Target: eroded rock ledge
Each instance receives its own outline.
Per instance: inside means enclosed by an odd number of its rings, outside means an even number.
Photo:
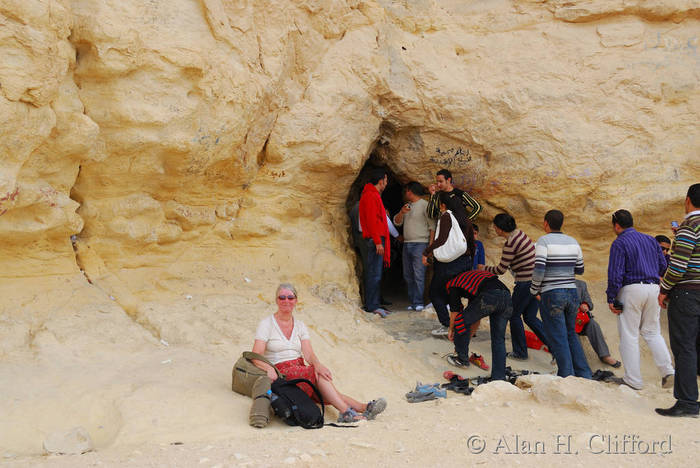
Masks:
[[[259,294],[244,284],[243,277],[273,283],[283,277],[355,300],[357,291],[344,207],[351,184],[370,155],[390,167],[401,181],[415,179],[427,184],[438,167],[452,168],[457,185],[473,192],[484,204],[483,225],[499,210],[509,210],[533,237],[539,236],[542,213],[555,206],[567,212],[566,230],[581,239],[593,275],[601,273],[611,235],[607,220],[614,208],[631,208],[641,229],[662,233],[671,217],[679,217],[682,194],[698,177],[698,6],[694,1],[358,1],[260,2],[256,1],[14,0],[0,6],[0,119],[3,136],[0,142],[0,274],[4,279],[74,275],[106,299],[110,297],[157,338],[163,325],[148,314],[149,302],[196,292],[236,291],[247,298]],[[2,299],[2,316],[31,329],[31,317],[48,312],[37,306],[18,307],[16,295],[41,293],[41,280],[28,291],[15,288]]]

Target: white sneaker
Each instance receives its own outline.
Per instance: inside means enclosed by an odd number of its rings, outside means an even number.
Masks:
[[[417,310],[418,309],[414,309],[413,306],[410,305],[405,309],[409,311]]]
[[[434,336],[444,336],[448,335],[449,331],[447,327],[441,326],[439,328],[432,330],[431,334]]]
[[[422,311],[424,308],[424,306],[420,305],[419,305],[415,307],[415,310],[418,311]]]

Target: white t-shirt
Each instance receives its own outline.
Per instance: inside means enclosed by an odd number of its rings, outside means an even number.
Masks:
[[[266,342],[266,347],[264,356],[274,364],[302,357],[301,348],[301,340],[309,340],[310,336],[307,328],[301,320],[295,318],[292,332],[289,340],[285,337],[273,315],[270,315],[262,320],[259,324],[256,332],[255,339]]]

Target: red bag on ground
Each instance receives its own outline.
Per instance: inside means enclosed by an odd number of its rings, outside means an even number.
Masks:
[[[575,331],[577,334],[581,334],[584,328],[588,323],[590,321],[590,317],[588,313],[583,311],[579,307],[575,321]]]
[[[547,352],[550,352],[541,340],[540,340],[534,332],[525,329],[525,334],[527,347],[533,349],[538,350],[542,349]]]

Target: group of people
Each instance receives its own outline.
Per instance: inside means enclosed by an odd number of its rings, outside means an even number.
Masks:
[[[689,187],[685,202],[686,218],[675,230],[675,242],[665,236],[652,237],[635,230],[632,215],[628,210],[617,210],[612,217],[612,228],[617,236],[610,249],[607,295],[609,310],[617,316],[622,364],[612,357],[600,327],[591,314],[593,305],[585,283],[575,277],[584,273],[583,253],[577,241],[562,232],[564,216],[560,210],[548,210],[543,219],[544,235],[534,242],[517,227],[515,219],[504,212],[493,218],[493,230],[505,240],[500,261],[497,265],[485,265],[483,245],[477,246],[478,225],[472,223],[481,210],[480,204],[469,195],[453,186],[450,171],[443,169],[438,172],[427,202],[422,198],[423,186],[411,181],[404,189],[406,203],[393,218],[394,225],[403,227],[403,271],[410,301],[409,310],[422,310],[426,270],[432,264],[429,296],[441,326],[434,334],[446,334],[454,343],[455,353],[446,357],[451,364],[465,368],[479,356],[469,354],[469,341],[481,318],[489,316],[493,365],[491,379],[505,379],[505,359],[525,360],[529,357],[524,322],[552,354],[560,377],[572,375],[590,379],[592,374],[578,337],[585,334],[600,360],[617,369],[624,363],[624,376],[617,382],[638,390],[642,388],[639,336],[647,343],[660,374],[662,388],[673,388],[677,401],[673,408],[656,410],[659,414],[674,416],[698,416],[696,373],[700,373],[700,227],[700,183]],[[388,181],[386,171],[376,168],[362,191],[358,216],[367,255],[364,259],[365,310],[385,317],[389,312],[380,305],[381,270],[389,264],[389,227],[394,228],[380,197]],[[675,370],[660,328],[660,311],[668,302],[670,341],[676,364]],[[516,281],[512,293],[497,277],[510,270]],[[512,352],[505,351],[505,328],[509,322],[512,341]],[[455,238],[464,245],[454,256],[444,255],[444,251],[454,251]],[[468,299],[467,308],[463,307],[462,298]]]
[[[621,364],[611,357],[599,326],[590,312],[594,307],[584,282],[574,278],[584,272],[583,252],[577,241],[562,232],[564,216],[560,210],[549,210],[543,218],[544,235],[534,242],[517,227],[514,217],[503,212],[493,218],[494,231],[505,240],[499,264],[487,265],[476,241],[474,219],[482,209],[477,201],[452,185],[450,172],[444,169],[438,172],[437,184],[430,187],[430,200],[425,202],[420,184],[413,182],[405,186],[406,203],[392,220],[404,229],[403,264],[411,310],[422,310],[426,267],[432,263],[433,275],[428,294],[440,321],[454,345],[455,353],[447,357],[450,363],[463,368],[474,362],[468,351],[475,324],[489,316],[492,354],[492,380],[506,380],[506,358],[521,360],[529,358],[523,321],[549,349],[555,359],[558,376],[592,377],[577,334],[586,334],[601,361],[618,368]],[[612,227],[617,236],[611,245],[606,293],[609,310],[617,316],[621,355],[625,372],[619,383],[635,389],[642,389],[639,349],[639,335],[647,342],[662,377],[663,388],[673,387],[676,402],[671,408],[656,408],[658,415],[698,417],[699,411],[697,377],[700,373],[700,183],[690,186],[685,201],[686,218],[675,229],[675,241],[663,236],[656,239],[635,230],[631,212],[619,209],[612,216]],[[286,378],[306,378],[317,386],[324,400],[338,409],[340,423],[375,418],[388,405],[383,397],[364,403],[339,392],[333,384],[332,373],[315,357],[305,325],[293,316],[298,294],[291,284],[280,284],[276,293],[278,312],[260,321],[252,351],[265,356]],[[389,181],[383,169],[374,170],[358,204],[357,220],[365,248],[362,257],[365,270],[365,310],[386,317],[387,311],[381,308],[380,280],[383,268],[390,262],[389,219],[380,195]],[[660,308],[668,308],[669,334],[675,369],[660,330]],[[513,294],[498,277],[510,270],[515,280]],[[253,360],[274,381],[278,373],[267,363]],[[506,354],[505,331],[509,322],[513,352]]]

